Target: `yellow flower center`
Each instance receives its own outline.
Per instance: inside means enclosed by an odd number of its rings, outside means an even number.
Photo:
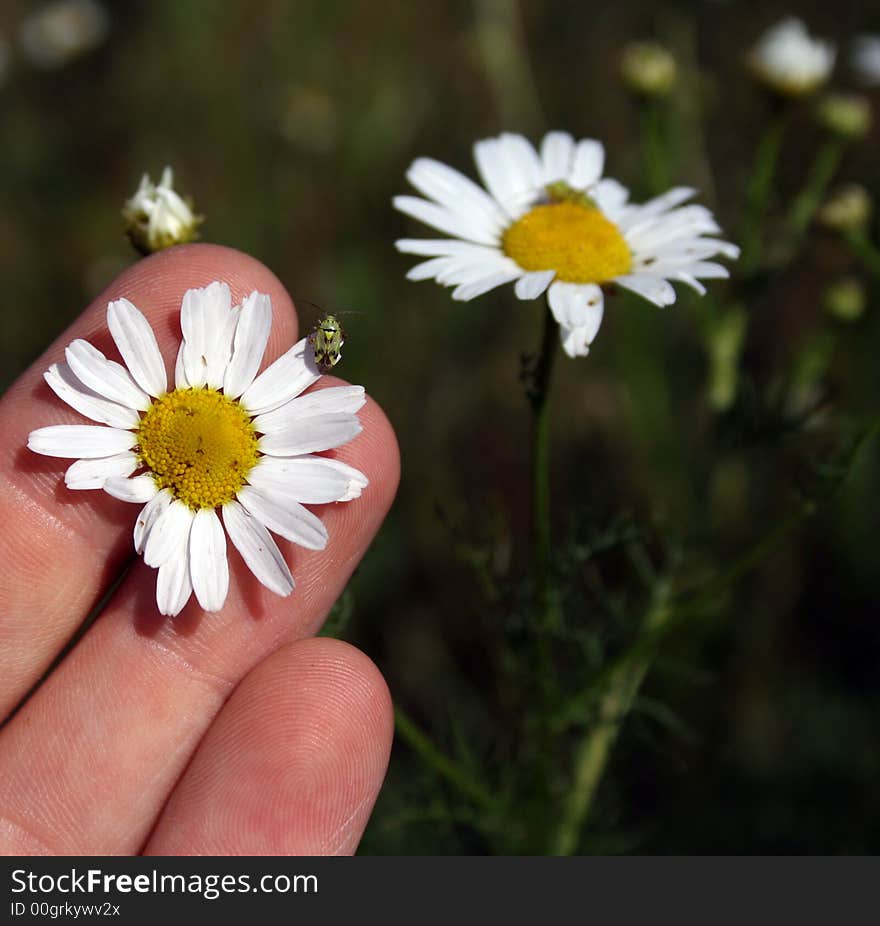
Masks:
[[[604,283],[629,272],[632,264],[632,255],[621,232],[598,208],[580,202],[561,201],[537,205],[510,226],[503,235],[502,246],[504,252],[526,271],[554,270],[559,281],[575,283]]]
[[[214,508],[231,500],[243,485],[247,475],[258,459],[257,439],[250,417],[241,404],[212,389],[206,388],[185,388],[172,391],[155,400],[142,418],[138,430],[138,454],[142,463],[152,472],[159,487],[170,489],[175,497],[193,509]]]

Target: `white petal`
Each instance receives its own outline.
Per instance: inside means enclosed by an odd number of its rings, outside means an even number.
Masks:
[[[325,527],[318,517],[300,505],[285,498],[272,490],[259,490],[251,486],[244,486],[238,491],[237,499],[246,510],[270,530],[299,545],[311,550],[323,550],[328,540],[328,535]]]
[[[627,275],[616,278],[614,282],[661,307],[675,303],[676,297],[674,289],[665,279],[646,273]]]
[[[188,388],[190,385],[186,375],[184,356],[186,347],[185,342],[181,341],[177,356],[175,367],[175,384],[177,388]]]
[[[459,285],[452,293],[452,299],[459,301],[468,301],[521,276],[522,270],[511,261],[510,266],[504,269],[498,269],[482,275],[476,282]]]
[[[138,414],[135,410],[104,398],[81,383],[76,377],[66,362],[54,364],[44,374],[44,379],[56,395],[78,412],[88,418],[113,427],[131,429],[136,428],[140,420]]]
[[[617,181],[611,178],[605,178],[597,183],[588,193],[595,201],[601,210],[613,221],[617,221],[625,209],[629,195],[629,191]]]
[[[436,239],[400,239],[395,242],[396,249],[402,253],[409,253],[427,256],[457,256],[489,259],[500,256],[502,253],[497,245],[491,247],[453,239],[434,238]]]
[[[109,303],[107,311],[108,326],[115,343],[131,375],[140,388],[150,395],[158,397],[167,391],[167,377],[163,358],[159,350],[155,335],[149,323],[142,313],[127,299],[123,298]]]
[[[137,443],[136,435],[130,431],[101,426],[77,425],[58,425],[41,428],[31,432],[28,438],[28,448],[35,452],[52,457],[91,459],[111,456],[130,449]]]
[[[263,453],[275,456],[291,456],[333,449],[350,441],[363,429],[356,415],[343,413],[312,417],[297,421],[280,430],[264,436],[259,440],[259,450]]]
[[[170,490],[164,489],[154,496],[143,508],[136,519],[133,532],[134,549],[140,556],[143,552],[145,542],[153,526],[159,518],[171,504],[173,500]]]
[[[364,489],[369,485],[369,479],[365,474],[353,467],[341,461],[335,459],[324,457],[316,457],[313,459],[319,459],[323,461],[324,465],[330,466],[343,474],[348,480],[348,487],[345,495],[337,500],[341,502],[349,501],[359,497]],[[300,459],[309,459],[309,457],[304,457]]]
[[[505,134],[499,137],[480,141],[474,145],[474,156],[480,175],[488,189],[511,218],[517,218],[534,199],[542,186],[542,166],[531,144],[520,135]]]
[[[65,352],[66,359],[74,375],[86,386],[105,398],[134,409],[145,411],[150,405],[149,396],[141,390],[123,366],[106,358],[104,354],[82,339],[77,339],[68,346]]]
[[[459,172],[438,161],[428,158],[418,158],[411,166],[407,173],[407,178],[421,193],[455,213],[472,216],[479,221],[488,236],[496,236],[503,230],[508,218],[493,199],[479,186]]]
[[[556,281],[550,288],[548,294],[548,303],[556,321],[566,329],[585,328],[592,333],[590,341],[598,330],[603,314],[604,297],[601,288],[595,284],[573,284]]]
[[[314,353],[308,343],[308,338],[303,338],[259,375],[240,397],[240,401],[251,414],[256,415],[269,411],[285,403],[302,392],[320,378],[320,372],[314,362]]]
[[[143,557],[148,566],[159,567],[178,550],[183,536],[188,538],[194,514],[191,509],[179,500],[175,500],[160,512],[146,538],[144,545]]]
[[[288,425],[295,424],[297,420],[320,415],[343,413],[354,414],[367,402],[363,386],[339,386],[319,390],[300,396],[269,412],[258,416],[253,423],[255,428],[259,433],[266,434],[282,429]]]
[[[229,578],[225,535],[219,519],[212,509],[201,509],[195,514],[190,535],[189,546],[190,579],[199,604],[205,611],[214,612],[222,608],[228,592]]]
[[[585,190],[590,187],[598,181],[602,175],[604,164],[604,148],[600,142],[590,139],[578,141],[568,182],[573,188]]]
[[[527,300],[534,299],[543,294],[552,281],[555,276],[555,271],[551,270],[526,273],[516,282],[515,291],[517,297],[522,300]]]
[[[248,474],[248,482],[259,490],[283,495],[285,499],[304,504],[324,504],[338,501],[349,495],[350,481],[346,474],[333,466],[326,465],[326,461],[319,457],[278,458],[264,457]]]
[[[588,337],[588,329],[585,327],[568,328],[564,326],[560,326],[560,336],[563,349],[568,356],[572,358],[586,356],[589,352],[590,339]]]
[[[123,501],[143,504],[148,502],[160,492],[151,473],[145,473],[133,478],[114,476],[107,479],[103,486],[105,492],[113,497]]]
[[[547,184],[557,181],[568,181],[575,150],[574,140],[570,134],[565,132],[555,131],[545,135],[541,147],[541,155],[543,170],[543,183]]]
[[[232,501],[222,507],[223,522],[232,542],[255,577],[266,587],[277,594],[286,597],[293,591],[295,584],[289,568],[275,542],[264,525],[249,515],[237,502]]]
[[[392,201],[395,208],[404,213],[447,234],[469,241],[485,245],[497,245],[499,238],[496,232],[490,231],[475,217],[452,211],[445,207],[417,197],[407,196],[395,196]]]
[[[192,594],[192,586],[188,551],[189,543],[189,528],[175,537],[175,543],[171,554],[159,567],[157,576],[156,593],[157,606],[161,614],[174,617],[181,612]]]
[[[191,386],[199,386],[207,384],[218,387],[223,383],[209,383],[209,366],[213,372],[220,364],[216,355],[231,344],[223,345],[223,336],[226,332],[230,320],[231,296],[228,284],[215,282],[202,289],[190,289],[185,293],[182,301],[180,318],[185,347],[184,354],[185,374]]]
[[[226,369],[223,384],[224,393],[232,398],[237,398],[252,384],[262,361],[271,328],[272,314],[271,300],[268,295],[252,292],[243,303],[235,332],[232,358]]]
[[[69,467],[65,474],[65,483],[68,488],[74,490],[99,489],[103,487],[105,480],[112,477],[127,477],[138,467],[138,460],[135,454],[127,451],[113,456],[91,459],[78,460]]]

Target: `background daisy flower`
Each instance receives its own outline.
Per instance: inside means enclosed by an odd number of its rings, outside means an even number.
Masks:
[[[161,614],[178,615],[194,592],[202,609],[217,612],[225,602],[229,582],[225,532],[259,582],[283,597],[292,592],[295,580],[269,531],[309,549],[323,550],[329,536],[320,518],[303,506],[356,499],[369,481],[361,472],[341,462],[316,455],[349,442],[362,430],[356,413],[366,400],[361,386],[339,386],[301,395],[320,378],[307,338],[301,340],[258,376],[273,319],[269,296],[255,292],[233,308],[228,285],[218,282],[185,293],[180,315],[183,338],[177,358],[174,389],[169,392],[165,367],[153,330],[141,312],[125,298],[108,304],[107,325],[125,365],[109,359],[83,339],[74,340],[65,351],[66,362],[52,365],[43,377],[59,398],[97,425],[58,425],[31,431],[29,449],[48,456],[77,459],[64,474],[68,489],[102,489],[115,498],[143,505],[134,526],[134,547],[148,565],[158,569],[156,599]]]
[[[803,21],[795,17],[788,17],[765,32],[750,53],[749,62],[752,71],[758,79],[772,90],[785,96],[796,97],[811,93],[826,82],[832,72],[836,57],[836,49],[834,44],[811,37]]]
[[[604,149],[600,142],[588,139],[577,142],[566,132],[551,132],[544,137],[539,152],[523,136],[508,133],[475,143],[474,157],[486,190],[448,166],[427,157],[415,160],[406,177],[427,199],[399,195],[392,200],[397,209],[453,237],[445,239],[403,239],[396,242],[397,250],[430,258],[412,268],[407,275],[412,280],[434,279],[445,286],[454,286],[453,299],[470,300],[498,286],[513,282],[518,299],[535,299],[546,291],[549,305],[559,326],[564,350],[571,357],[586,355],[602,321],[605,289],[615,283],[662,307],[677,299],[670,281],[684,282],[703,294],[702,279],[728,277],[728,269],[710,259],[718,255],[737,258],[737,246],[710,236],[720,231],[710,211],[702,205],[682,205],[696,191],[679,186],[641,205],[630,203],[628,191],[618,181],[603,177]]]

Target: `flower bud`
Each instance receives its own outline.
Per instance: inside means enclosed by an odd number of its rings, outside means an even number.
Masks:
[[[866,294],[863,282],[855,277],[844,277],[830,285],[826,291],[824,302],[827,312],[836,319],[843,322],[855,322],[864,314],[866,303]]]
[[[858,184],[849,184],[838,190],[821,208],[818,215],[819,222],[827,228],[840,232],[848,232],[857,231],[865,227],[870,220],[873,208],[871,197],[865,188]]]
[[[159,185],[154,185],[147,174],[144,175],[136,192],[124,205],[122,212],[126,231],[135,248],[145,255],[179,244],[194,240],[197,236],[197,228],[204,218],[194,214],[190,200],[181,198],[173,188],[173,174],[170,167],[165,167]]]
[[[621,61],[621,74],[624,82],[628,89],[637,95],[647,97],[665,97],[674,87],[677,75],[677,68],[675,58],[664,46],[652,41],[629,42],[624,49]]]
[[[824,96],[819,105],[817,113],[818,121],[827,131],[844,139],[855,140],[862,138],[871,130],[872,114],[869,100],[861,95],[834,93]]]

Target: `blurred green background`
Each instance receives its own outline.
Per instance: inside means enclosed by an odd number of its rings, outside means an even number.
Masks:
[[[441,287],[403,279],[412,260],[394,252],[395,238],[433,236],[391,209],[391,196],[409,191],[403,174],[414,156],[431,155],[473,176],[471,143],[505,129],[534,138],[555,127],[606,143],[607,171],[643,195],[636,108],[617,77],[621,47],[632,38],[658,37],[677,53],[683,79],[667,110],[676,154],[671,180],[694,185],[734,240],[747,174],[768,107],[742,66],[745,50],[765,28],[793,11],[816,33],[844,44],[855,31],[880,31],[880,4],[799,2],[475,2],[419,3],[155,0],[106,4],[107,34],[94,47],[52,69],[32,63],[19,37],[22,22],[43,5],[3,0],[0,30],[6,41],[0,100],[0,322],[3,384],[7,386],[133,257],[118,210],[146,170],[156,179],[167,162],[206,218],[202,238],[246,250],[268,265],[299,301],[303,328],[312,327],[319,306],[350,311],[341,375],[366,387],[390,415],[402,446],[403,480],[397,502],[337,615],[333,630],[363,648],[380,666],[396,699],[436,740],[501,780],[518,753],[500,746],[496,731],[515,722],[507,675],[499,667],[501,627],[468,563],[476,556],[499,581],[513,583],[527,566],[528,411],[519,381],[520,354],[538,348],[541,304],[516,302],[509,287],[467,304],[453,303]],[[880,851],[880,604],[877,545],[880,469],[875,451],[837,495],[738,586],[712,617],[679,630],[664,645],[603,782],[581,851],[664,853],[843,853]],[[718,302],[686,298],[664,312],[633,300],[611,305],[589,359],[559,361],[554,384],[553,510],[561,537],[596,538],[624,510],[668,551],[722,563],[784,516],[792,489],[808,477],[806,461],[834,441],[835,429],[878,412],[880,329],[875,278],[864,317],[849,326],[827,320],[823,290],[838,274],[862,272],[844,246],[828,233],[813,231],[800,257],[750,305],[739,402],[726,416],[712,416],[705,400],[707,365],[703,326]],[[441,781],[398,738],[385,788],[360,850],[366,853],[480,853],[500,850],[473,826]],[[786,139],[773,199],[782,202],[800,188],[818,139],[808,107],[801,109]],[[846,154],[837,179],[857,179],[878,194],[877,131]],[[577,581],[612,583],[600,561],[573,558]],[[820,396],[807,427],[788,427],[786,416]],[[822,344],[834,347],[818,378],[803,369]],[[843,57],[834,84],[852,83]],[[577,620],[589,627],[592,614],[573,605]]]

